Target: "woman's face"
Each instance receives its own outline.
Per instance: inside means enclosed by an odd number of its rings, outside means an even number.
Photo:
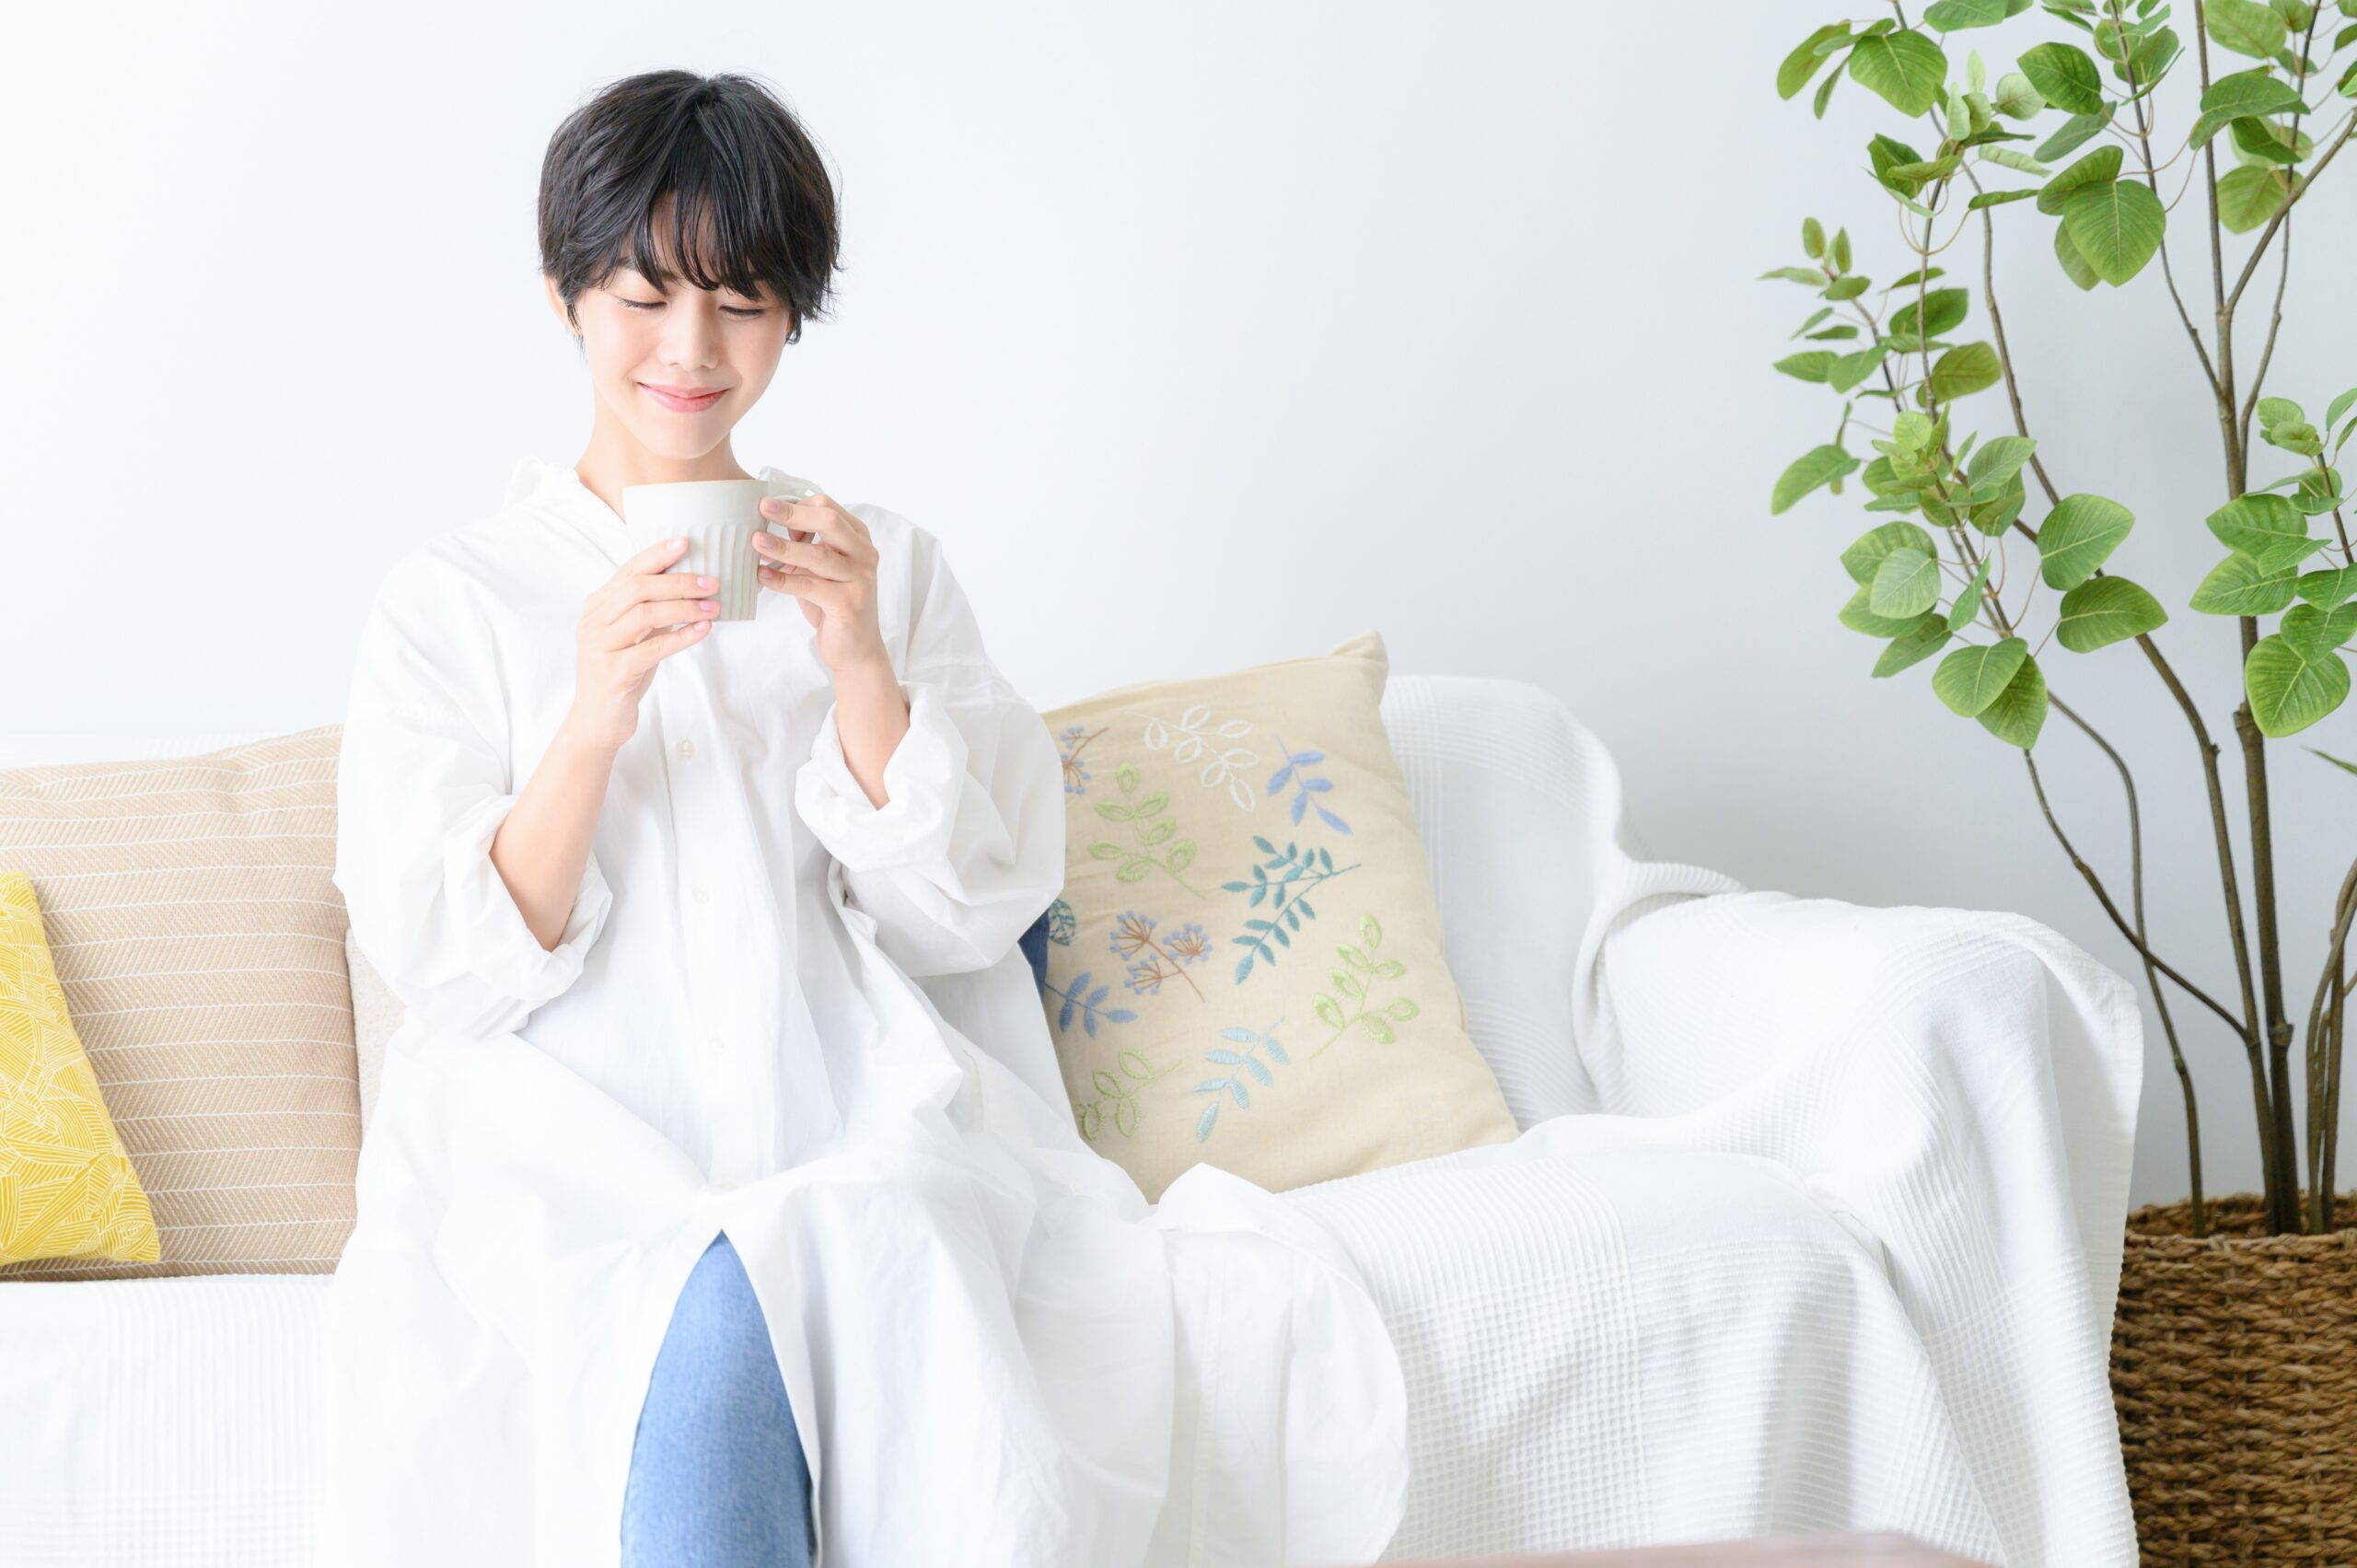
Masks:
[[[588,371],[602,413],[620,423],[650,455],[683,461],[701,458],[724,443],[732,428],[759,400],[774,374],[792,322],[781,301],[698,287],[676,273],[668,295],[625,264],[603,286],[584,291],[575,306]],[[552,280],[547,280],[552,301],[563,320],[564,306]],[[687,400],[673,394],[707,394]]]

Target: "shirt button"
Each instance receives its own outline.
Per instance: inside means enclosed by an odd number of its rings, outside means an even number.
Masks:
[[[704,1041],[705,1050],[710,1052],[716,1053],[720,1051],[722,1042],[720,1035],[715,1033],[707,1035]]]
[[[691,758],[694,755],[695,748],[693,740],[683,738],[679,743],[677,749],[679,755],[683,758]]]
[[[709,902],[708,889],[700,884],[693,890],[694,900],[700,904]]]

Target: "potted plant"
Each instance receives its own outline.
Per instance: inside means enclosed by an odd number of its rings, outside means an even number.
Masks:
[[[2034,0],[1938,0],[1817,28],[1777,67],[1782,99],[1813,88],[1817,115],[1845,79],[1897,117],[1864,151],[1906,253],[1889,282],[1875,283],[1843,228],[1802,223],[1800,261],[1763,274],[1814,296],[1778,370],[1840,400],[1830,439],[1795,459],[1774,482],[1771,513],[1853,481],[1874,522],[1839,554],[1851,584],[1842,623],[1880,642],[1874,678],[1927,668],[1932,696],[2022,754],[2033,800],[2100,906],[2138,954],[2183,1092],[2192,1196],[2131,1215],[2114,1340],[2114,1386],[2145,1562],[2357,1561],[2357,1204],[2332,1200],[2357,865],[2340,884],[2322,975],[2287,978],[2280,933],[2269,780],[2277,740],[2308,730],[2348,699],[2357,581],[2340,454],[2357,428],[2357,387],[2313,401],[2268,395],[2296,216],[2343,153],[2357,116],[2357,0],[2194,0],[2189,18],[2159,0],[2043,0],[2040,17],[2008,27]],[[1993,286],[1999,240],[2052,255],[2051,284],[2099,295],[2157,268],[2165,291],[2143,290],[2217,423],[2223,482],[2200,509],[2222,557],[2191,592],[2156,591],[2115,570],[2137,518],[2093,485],[2095,459],[2042,447]],[[2180,712],[2207,795],[2214,850],[2180,869],[2219,883],[2237,990],[2213,995],[2153,947],[2144,919],[2144,857],[2134,775],[2089,716],[2062,699],[2070,659],[2096,655],[2141,660]],[[2240,1042],[2262,1151],[2260,1191],[2212,1202],[2202,1194],[2199,1115],[2172,996],[2198,1032]],[[2127,898],[2118,898],[2054,812],[2034,750],[2056,714],[2117,768],[2131,852]],[[2212,725],[2163,652],[2168,605],[2239,622],[2242,702]],[[2343,749],[2300,761],[2356,771]],[[2192,258],[2172,258],[2168,240],[2190,227]]]

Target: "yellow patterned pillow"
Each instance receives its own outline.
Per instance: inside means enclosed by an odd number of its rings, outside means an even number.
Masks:
[[[1043,714],[1063,753],[1067,811],[1067,885],[1046,916],[1044,997],[1063,1076],[1084,1138],[1132,1175],[1149,1202],[1194,1163],[1211,1163],[1275,1191],[1517,1136],[1497,1081],[1466,1030],[1463,1001],[1447,966],[1427,856],[1379,708],[1389,666],[1381,636],[1370,630],[1321,655],[1211,677],[1126,686]]]
[[[67,1012],[30,879],[22,873],[0,873],[0,1263],[67,1257],[99,1257],[126,1261],[157,1261],[161,1243],[145,1194],[112,1124],[87,1058]]]

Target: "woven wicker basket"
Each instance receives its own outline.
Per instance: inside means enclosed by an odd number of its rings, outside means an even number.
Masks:
[[[2111,1352],[2111,1378],[2143,1565],[2235,1563],[2357,1565],[2357,1229],[2314,1236],[2266,1236],[2258,1195],[2235,1195],[2209,1202],[2210,1237],[2192,1239],[2189,1202],[2149,1206],[2130,1214]],[[2357,1225],[2357,1192],[2337,1199],[2339,1225]]]

